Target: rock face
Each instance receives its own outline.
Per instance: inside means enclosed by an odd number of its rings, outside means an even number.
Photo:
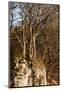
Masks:
[[[33,80],[31,67],[28,67],[28,65],[26,61],[26,60],[21,61],[19,58],[16,58],[16,62],[15,71],[14,84],[15,86],[13,87],[18,87],[29,86],[33,86],[32,83],[33,85],[32,81],[33,83],[34,81],[34,86],[35,86],[42,85],[47,85],[46,76],[46,70],[44,66],[42,65],[44,64],[41,64],[41,68],[39,68],[36,64],[35,62],[35,66],[37,67],[33,67],[33,69],[35,73],[34,72],[35,76],[34,74],[34,80]]]
[[[17,69],[16,74],[16,75],[14,79],[15,87],[27,86],[31,86],[32,84],[31,69],[29,69],[26,62],[24,61],[19,63],[20,58],[19,60],[18,58],[15,69],[16,71]]]

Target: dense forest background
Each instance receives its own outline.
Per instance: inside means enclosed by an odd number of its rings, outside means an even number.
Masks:
[[[21,82],[19,86],[17,81],[17,84],[16,82],[16,78],[18,75],[19,72],[19,78],[21,75],[21,70],[23,71],[23,69],[21,69],[20,71],[21,66],[22,68],[24,67],[20,65],[22,64],[20,63],[26,63],[28,69],[24,70],[26,71],[27,70],[31,71],[32,74],[30,76],[32,77],[29,82],[31,83],[28,85],[22,85],[25,86],[31,86],[48,85],[54,85],[59,84],[59,6],[57,5],[42,4],[30,3],[22,3],[10,2],[9,5],[9,26],[10,42],[10,74],[10,79],[9,81],[10,87],[19,87],[21,86]],[[41,74],[42,71],[43,75],[45,81],[40,80]],[[47,82],[47,84],[45,83],[43,83],[43,82]],[[38,74],[39,76],[39,77],[37,76]],[[37,81],[36,79],[37,77]],[[42,81],[42,84],[41,83]]]

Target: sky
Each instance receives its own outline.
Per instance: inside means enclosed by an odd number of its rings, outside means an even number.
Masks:
[[[13,24],[14,26],[18,26],[20,21],[22,21],[20,13],[21,13],[21,9],[18,7],[17,7],[13,10],[12,11],[12,12],[14,16],[13,20],[14,18]],[[17,18],[18,18],[18,19],[17,20]]]

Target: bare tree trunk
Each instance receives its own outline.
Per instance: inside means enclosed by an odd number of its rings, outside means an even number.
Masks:
[[[33,47],[33,37],[32,26],[30,24],[30,32],[31,36],[30,43],[30,51],[29,55],[31,60],[31,64],[32,76],[32,86],[35,86],[34,77],[35,79],[35,73],[33,69],[33,63],[32,65],[33,55],[34,50]]]
[[[35,42],[36,38],[34,34],[33,40],[33,44],[34,48],[33,46],[34,51],[33,49],[34,55],[33,57],[35,61],[36,57],[36,43]]]
[[[25,31],[24,24],[23,27],[23,41],[24,45],[23,52],[24,60],[26,57],[26,40]]]
[[[30,52],[29,54],[30,56],[31,61],[33,57],[33,39],[32,35],[33,37],[32,32],[32,26],[30,24],[30,31],[31,35],[30,46]]]

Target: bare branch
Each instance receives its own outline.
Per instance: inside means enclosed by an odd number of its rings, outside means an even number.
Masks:
[[[23,50],[23,46],[20,40],[18,34],[17,36],[16,31],[15,33],[16,37],[18,41],[22,48]]]

